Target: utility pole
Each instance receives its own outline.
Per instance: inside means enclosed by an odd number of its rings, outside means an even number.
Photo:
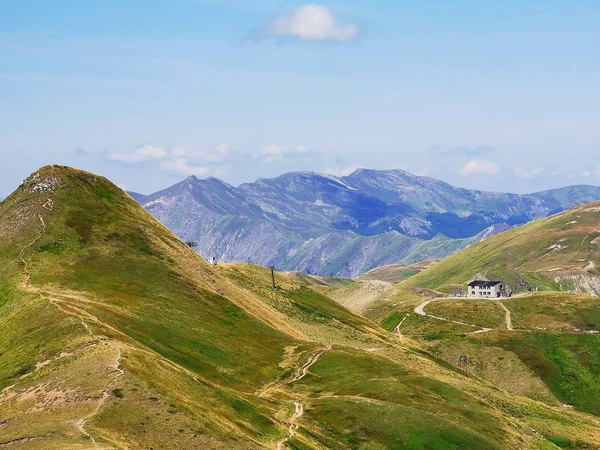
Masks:
[[[466,377],[468,374],[468,359],[467,355],[461,355],[459,358],[459,368],[463,373]]]
[[[275,266],[271,266],[270,268],[271,270],[272,286],[275,291],[277,288],[276,282],[275,279]]]

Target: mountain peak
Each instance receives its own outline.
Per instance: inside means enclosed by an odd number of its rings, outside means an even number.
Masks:
[[[96,181],[99,177],[89,172],[67,166],[53,165],[48,165],[42,167],[25,178],[15,193],[21,191],[32,193],[53,193],[60,189],[69,187],[70,181],[77,179],[89,183]],[[116,185],[114,189],[119,190]]]

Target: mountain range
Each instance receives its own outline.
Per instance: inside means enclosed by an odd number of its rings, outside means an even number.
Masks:
[[[546,218],[540,219],[514,229],[501,233],[432,265],[426,270],[404,282],[409,285],[444,292],[463,291],[467,282],[475,278],[482,279],[500,279],[511,285],[515,292],[532,291],[562,291],[600,296],[600,202],[594,202],[577,207]]]
[[[309,172],[287,173],[272,179],[263,179],[235,187],[215,178],[199,179],[193,176],[171,187],[151,195],[130,194],[151,213],[184,240],[197,243],[196,250],[207,259],[251,262],[284,270],[336,276],[354,276],[380,266],[390,264],[410,264],[425,260],[440,259],[511,227],[553,214],[574,206],[600,199],[600,187],[580,185],[523,195],[488,192],[458,188],[436,179],[414,175],[400,170],[375,170],[359,169],[348,176],[340,177]]]

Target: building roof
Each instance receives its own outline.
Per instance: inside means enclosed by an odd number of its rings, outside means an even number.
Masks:
[[[491,281],[475,280],[468,284],[469,287],[479,287],[490,288],[502,283],[501,281]]]

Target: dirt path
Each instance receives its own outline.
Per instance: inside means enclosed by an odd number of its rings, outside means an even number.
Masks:
[[[40,232],[32,242],[28,244],[20,251],[19,255],[19,259],[23,266],[24,277],[23,284],[26,290],[29,286],[29,282],[31,277],[31,274],[29,270],[27,261],[25,259],[25,253],[34,245],[41,239],[46,229],[46,225],[43,216],[39,213],[40,228]]]
[[[294,402],[295,410],[293,414],[287,422],[288,424],[288,435],[278,442],[276,448],[278,450],[282,450],[287,442],[294,436],[298,428],[297,421],[304,415],[304,406],[301,401]],[[310,369],[319,359],[324,353],[331,350],[331,345],[328,345],[311,356],[305,364],[298,370],[293,378],[283,384],[290,384],[298,381],[304,378],[308,374]],[[274,386],[268,389],[272,389]]]
[[[328,345],[310,357],[309,359],[297,372],[295,377],[285,383],[286,384],[290,384],[294,382],[298,381],[304,378],[308,374],[310,367],[314,365],[324,353],[331,350],[331,346]]]
[[[304,410],[303,404],[299,402],[295,402],[295,411],[292,417],[288,420],[289,426],[289,434],[282,440],[277,443],[277,450],[282,450],[287,442],[294,436],[298,426],[295,422],[303,416]]]
[[[96,407],[90,414],[74,422],[75,427],[92,442],[95,448],[100,449],[112,449],[115,447],[109,446],[110,447],[101,446],[97,443],[93,436],[87,432],[86,427],[87,423],[97,415],[106,401],[110,396],[110,389],[125,372],[120,366],[122,355],[121,349],[119,348],[113,367],[115,374],[104,389]]]
[[[400,328],[402,325],[410,315],[410,313],[409,313],[404,316],[404,317],[396,326],[394,329],[394,332],[400,337],[401,341],[403,340],[403,336],[400,330]]]
[[[501,302],[498,303],[505,312],[505,323],[507,330],[512,331],[514,330],[512,326],[511,311]]]
[[[438,320],[474,328],[476,328],[479,330],[472,332],[477,334],[484,333],[488,332],[493,330],[491,328],[487,328],[477,325],[453,320],[430,314],[424,311],[424,308],[431,303],[438,299],[431,299],[426,301],[425,301],[416,307],[414,311],[417,314],[425,317],[432,318]],[[448,300],[446,299],[439,299],[442,300]]]

